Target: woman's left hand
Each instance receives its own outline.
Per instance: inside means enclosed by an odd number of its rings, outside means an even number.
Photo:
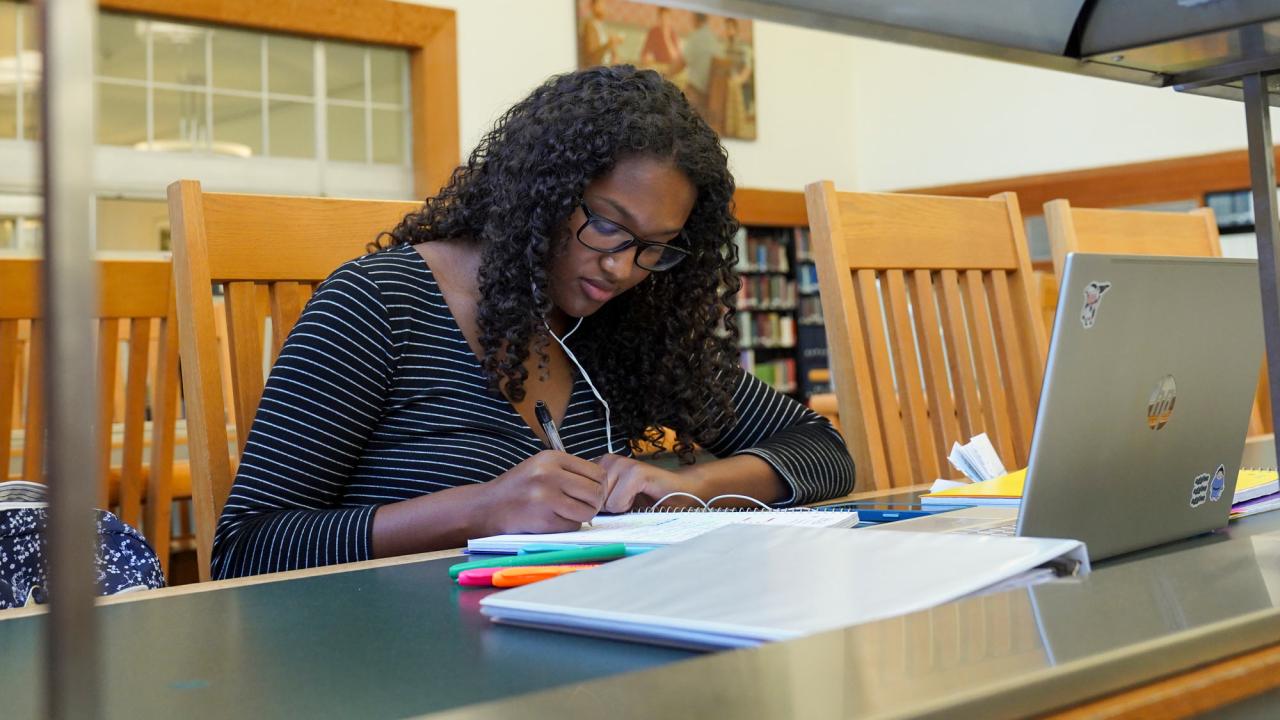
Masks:
[[[692,492],[694,487],[690,480],[680,474],[632,458],[611,454],[607,454],[595,460],[605,469],[609,487],[608,494],[601,512],[622,513],[638,507],[650,506],[665,495],[674,492]],[[663,504],[678,506],[693,504],[689,498],[676,497]]]

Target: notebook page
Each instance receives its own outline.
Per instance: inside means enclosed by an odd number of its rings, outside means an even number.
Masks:
[[[736,524],[806,527],[851,527],[858,521],[856,512],[846,511],[774,512],[678,512],[674,513],[648,512],[596,517],[591,526],[575,531],[559,533],[502,535],[472,540],[468,544],[469,550],[485,552],[513,552],[528,543],[600,544],[621,543],[637,545],[666,545],[684,541],[721,527]]]

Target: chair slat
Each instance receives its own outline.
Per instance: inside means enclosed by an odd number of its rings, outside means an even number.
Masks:
[[[175,423],[178,407],[178,345],[175,298],[171,289],[166,316],[158,323],[157,355],[152,387],[152,422],[153,432],[147,486],[147,499],[144,527],[149,538],[170,538],[172,533],[171,522],[173,495],[172,479],[173,473]],[[153,542],[162,570],[169,576],[170,542]]]
[[[931,271],[925,270],[915,270],[907,278],[913,305],[922,364],[925,370],[927,397],[936,448],[934,448],[941,477],[948,472],[947,449],[952,442],[966,440],[961,437],[955,402],[950,387],[948,370],[943,348],[941,321],[938,314]]]
[[[43,321],[33,320],[29,323],[30,335],[27,358],[28,376],[26,413],[24,420],[24,438],[23,479],[34,482],[43,482],[45,478],[44,469],[44,430],[45,426],[44,363],[45,343]]]
[[[270,287],[270,298],[273,342],[271,360],[273,364],[277,358],[287,336],[298,319],[305,301],[302,297],[302,290],[300,284],[295,282],[283,281],[272,283]]]
[[[148,380],[147,375],[150,350],[151,318],[134,318],[130,323],[130,332],[125,386],[123,447],[121,453],[120,486],[119,490],[120,518],[125,522],[136,527],[140,525],[143,487],[143,455],[147,402]],[[167,538],[167,534],[156,534],[152,545],[164,544],[161,539]]]
[[[1023,428],[1033,428],[1035,419],[1032,411],[1031,382],[1020,351],[1021,343],[1020,330],[1015,322],[1007,275],[1004,271],[997,270],[986,274],[988,301],[991,308],[997,351],[997,359],[1001,361],[1002,372],[1011,402],[1011,419],[1012,443],[1016,466],[1026,466],[1029,456],[1030,435]]]
[[[18,341],[18,321],[13,319],[0,319],[0,482],[8,480],[10,475],[11,450],[13,443],[13,431],[16,426],[14,408],[17,404],[17,379],[18,357],[21,347]]]
[[[94,432],[97,442],[97,477],[99,481],[99,507],[110,509],[110,476],[115,390],[118,367],[118,355],[120,339],[120,321],[115,318],[100,319],[97,324],[98,392],[97,412]]]
[[[945,345],[949,359],[952,387],[957,389],[955,395],[961,432],[965,442],[982,428],[981,405],[977,390],[977,379],[975,375],[969,335],[965,318],[965,310],[959,286],[957,272],[953,270],[944,270],[939,273],[940,291],[939,297],[943,318]]]
[[[243,451],[250,425],[264,386],[263,361],[262,317],[258,307],[258,292],[255,282],[231,282],[226,284],[225,299],[227,318],[227,339],[231,360],[232,383],[235,391],[233,402],[237,430],[238,450]]]
[[[927,410],[919,362],[903,270],[889,270],[882,274],[882,293],[884,294],[896,376],[898,381],[898,396],[907,430],[907,438],[915,473],[915,482],[927,482],[940,477],[935,449],[936,445]]]
[[[1013,458],[1010,424],[1007,401],[998,368],[998,361],[991,329],[991,321],[984,290],[983,273],[979,270],[968,270],[960,277],[960,284],[964,296],[980,392],[983,399],[983,414],[986,430],[993,445],[1006,464]]]
[[[886,332],[880,299],[876,284],[877,278],[874,270],[861,270],[854,274],[854,286],[859,302],[860,314],[874,379],[875,395],[889,466],[890,476],[910,476],[912,467],[908,458],[906,434],[902,425],[899,405],[896,395],[886,339]]]

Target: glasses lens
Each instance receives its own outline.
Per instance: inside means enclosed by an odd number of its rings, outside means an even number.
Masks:
[[[663,271],[672,268],[687,256],[687,252],[682,248],[668,244],[661,245],[649,245],[637,254],[635,262],[641,267],[653,271]]]
[[[578,239],[584,244],[593,249],[604,252],[613,252],[619,250],[633,242],[633,237],[625,230],[616,224],[604,218],[592,215],[578,234]]]

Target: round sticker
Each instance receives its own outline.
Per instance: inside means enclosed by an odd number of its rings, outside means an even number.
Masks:
[[[1166,375],[1158,381],[1149,398],[1147,422],[1150,429],[1159,430],[1166,426],[1173,412],[1176,399],[1176,385],[1172,375]]]

